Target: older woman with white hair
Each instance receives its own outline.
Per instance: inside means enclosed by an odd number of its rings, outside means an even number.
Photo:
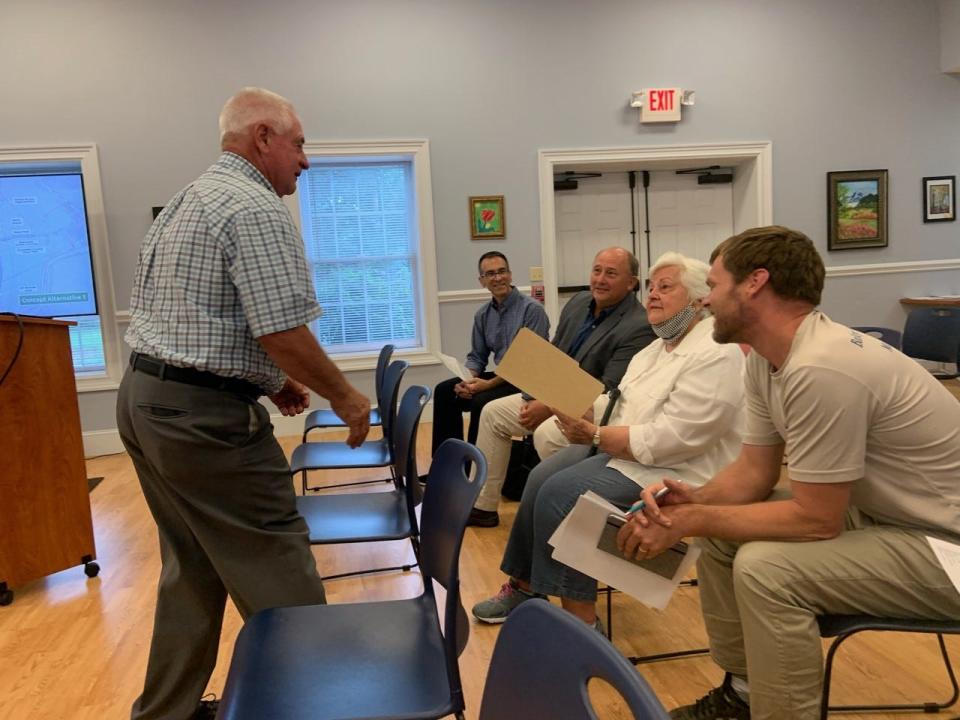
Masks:
[[[602,394],[584,418],[574,418],[557,413],[554,422],[568,447],[554,441],[554,452],[530,473],[500,568],[510,577],[495,596],[474,605],[473,614],[479,621],[501,623],[515,606],[531,597],[559,596],[564,607],[585,621],[600,628],[595,609],[597,581],[553,559],[547,541],[584,492],[591,490],[618,506],[629,507],[644,486],[670,476],[699,486],[736,457],[740,444],[740,420],[743,392],[743,356],[737,345],[719,345],[712,339],[713,320],[701,304],[708,292],[706,264],[671,251],[660,257],[651,269],[647,314],[658,339],[634,356],[620,384],[616,400]],[[607,424],[599,425],[609,402],[615,402]]]

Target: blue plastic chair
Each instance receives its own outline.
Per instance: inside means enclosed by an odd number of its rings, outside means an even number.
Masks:
[[[524,603],[511,612],[497,640],[487,677],[479,716],[480,720],[512,720],[519,718],[562,720],[597,720],[588,695],[587,682],[594,677],[603,679],[617,690],[638,720],[668,720],[668,714],[649,686],[632,665],[598,632],[569,613],[543,600],[533,600]]]
[[[909,312],[903,332],[902,345],[902,352],[911,358],[930,361],[953,364],[954,372],[950,373],[932,372],[938,379],[949,379],[958,377],[957,364],[960,353],[960,308],[950,307],[923,306],[914,308]]]
[[[320,490],[346,486],[396,481],[395,477],[383,480],[363,481],[314,487],[308,485],[308,472],[315,470],[381,467],[391,467],[394,462],[393,432],[401,381],[409,365],[408,361],[398,360],[391,363],[385,372],[384,393],[387,401],[385,407],[381,407],[382,437],[366,441],[356,448],[351,449],[341,441],[327,441],[305,442],[294,449],[291,458],[291,472],[300,474],[303,494],[313,490]]]
[[[899,350],[901,346],[902,333],[895,329],[877,326],[857,326],[850,328],[856,331],[873,336],[894,348]]]
[[[466,644],[470,625],[461,603],[458,566],[465,527],[487,473],[486,459],[479,450],[458,440],[446,440],[434,456],[422,505],[421,522],[421,571],[425,588],[420,596],[404,600],[279,608],[258,612],[245,623],[237,640],[217,717],[221,720],[338,720],[364,719],[427,720],[453,714],[462,720],[464,705],[458,658]],[[433,587],[434,579],[446,589],[441,632],[439,609]],[[466,475],[466,466],[476,468],[472,479]]]
[[[395,346],[387,343],[381,350],[379,354],[375,372],[375,393],[377,404],[376,408],[371,409],[369,419],[370,427],[382,425],[382,419],[380,409],[386,406],[386,400],[384,392],[384,383],[386,370],[389,365]],[[311,430],[323,428],[344,428],[347,424],[330,408],[322,408],[310,412],[305,419],[302,442],[307,442],[307,436]]]
[[[348,493],[299,496],[296,501],[298,511],[303,515],[308,525],[310,543],[319,545],[411,539],[415,562],[397,566],[375,568],[323,576],[327,580],[361,574],[399,570],[408,571],[416,566],[419,555],[419,531],[416,516],[416,507],[421,501],[416,461],[416,439],[420,418],[431,391],[423,386],[412,386],[404,392],[397,415],[394,433],[394,454],[393,473],[398,485],[390,492]]]

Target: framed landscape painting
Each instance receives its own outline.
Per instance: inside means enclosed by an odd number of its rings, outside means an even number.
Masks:
[[[506,234],[506,224],[504,210],[504,196],[470,196],[469,201],[469,211],[471,227],[471,239],[476,240],[491,238],[504,238]]]
[[[888,170],[877,170],[828,172],[828,250],[837,250],[882,247],[888,246],[887,200]]]
[[[954,221],[956,217],[955,206],[955,176],[942,176],[938,177],[923,177],[923,223],[935,222]]]

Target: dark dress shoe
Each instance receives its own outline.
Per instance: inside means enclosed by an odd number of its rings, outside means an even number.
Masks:
[[[468,526],[487,527],[495,527],[499,525],[499,516],[497,511],[487,511],[475,507],[471,510],[467,524]]]
[[[213,697],[213,699],[202,699],[200,702],[198,707],[193,716],[193,720],[215,720],[219,704],[219,700],[214,696],[207,696],[209,697]]]

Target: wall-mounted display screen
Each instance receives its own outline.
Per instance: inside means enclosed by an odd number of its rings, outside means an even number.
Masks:
[[[40,174],[0,174],[0,311],[46,317],[96,315],[97,309],[90,240],[82,176],[79,172]]]

